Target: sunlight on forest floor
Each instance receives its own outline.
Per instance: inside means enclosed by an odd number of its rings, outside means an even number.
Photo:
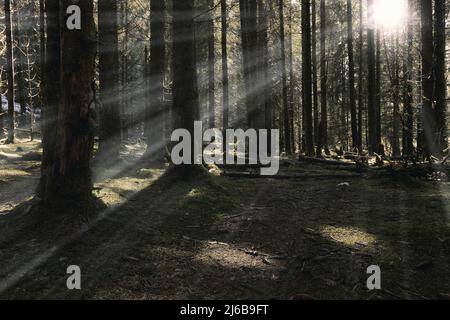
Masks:
[[[146,145],[140,142],[133,144],[127,144],[122,147],[121,156],[124,162],[112,169],[98,169],[94,167],[94,175],[96,178],[96,182],[94,186],[94,193],[105,205],[110,206],[121,204],[138,192],[148,187],[163,174],[163,168],[141,168],[137,171],[136,167],[137,163],[145,152]]]
[[[39,140],[31,141],[28,139],[22,139],[18,138],[16,144],[12,145],[0,145],[0,216],[9,212],[19,205],[33,198],[37,180],[38,178],[40,165],[39,161],[23,161],[22,157],[35,153],[38,155],[42,152]]]
[[[372,244],[377,239],[372,235],[368,234],[368,233],[354,228],[336,227],[327,225],[320,228],[322,236],[329,237],[339,243],[349,246],[360,245],[367,246]]]
[[[265,257],[269,254],[263,253],[257,253],[244,248],[236,248],[229,244],[212,241],[207,241],[200,244],[201,248],[195,259],[195,260],[205,264],[214,265],[224,268],[236,269],[247,268],[253,268],[262,270],[267,269],[275,269],[275,266],[271,265]]]
[[[449,258],[450,248],[450,191],[448,182],[426,182],[403,176],[397,177],[382,173],[355,173],[349,170],[290,161],[282,164],[280,175],[300,174],[304,178],[296,179],[203,177],[194,181],[174,181],[163,175],[164,168],[141,167],[139,159],[144,150],[144,144],[134,144],[123,147],[124,162],[114,170],[103,172],[96,181],[94,193],[107,207],[107,213],[83,236],[48,255],[15,286],[0,295],[4,297],[151,299],[287,299],[304,294],[317,298],[351,299],[360,298],[393,298],[392,294],[407,298],[433,297],[450,292]],[[51,230],[36,230],[22,235],[0,240],[0,279],[54,247],[58,240]],[[34,161],[2,160],[1,164],[4,171],[0,184],[0,216],[31,197],[39,177],[39,168]],[[68,292],[64,286],[63,272],[68,262],[83,266],[83,292]],[[375,296],[365,289],[366,267],[375,264],[380,265],[383,273],[383,290]],[[38,150],[39,143],[20,142],[20,156]],[[0,152],[15,153],[16,147],[3,147]],[[339,187],[347,182],[348,188]]]

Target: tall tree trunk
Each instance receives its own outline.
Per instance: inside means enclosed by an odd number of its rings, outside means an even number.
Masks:
[[[353,149],[358,149],[358,140],[357,119],[356,102],[355,79],[355,74],[353,46],[353,21],[352,4],[351,0],[347,0],[347,44],[349,64],[349,91],[350,105],[351,121],[352,141],[352,145]]]
[[[377,105],[376,101],[377,97],[376,80],[376,69],[375,62],[376,58],[375,51],[375,32],[374,9],[374,0],[368,0],[368,6],[369,18],[367,34],[367,41],[368,63],[368,141],[370,155],[371,154],[378,152],[377,129]]]
[[[18,8],[15,8],[12,13],[13,27],[13,37],[15,40],[14,49],[15,75],[17,87],[17,92],[18,100],[20,107],[19,127],[25,127],[27,123],[27,119],[26,115],[27,109],[27,99],[26,86],[24,76],[24,69],[25,61],[23,53],[24,51],[22,47],[21,35],[24,30],[20,30],[20,24],[18,16]]]
[[[57,172],[55,184],[57,192],[57,200],[63,199],[65,204],[70,203],[73,207],[86,208],[92,195],[92,184],[90,164],[92,154],[93,140],[91,129],[91,109],[95,100],[93,89],[94,83],[94,72],[96,36],[96,31],[93,14],[93,0],[81,0],[77,3],[83,14],[81,21],[81,30],[69,30],[62,25],[61,32],[61,57],[60,84],[61,92],[58,117],[57,130],[56,172]],[[72,4],[72,0],[63,0],[63,8],[66,8]]]
[[[447,94],[446,71],[446,0],[435,0],[435,78],[435,85],[436,103],[435,107],[436,125],[436,132],[437,136],[435,139],[437,146],[437,156],[441,156],[443,150],[447,148],[447,126],[446,119],[447,107],[446,102]]]
[[[436,155],[438,150],[435,141],[436,128],[433,107],[434,96],[433,93],[434,89],[433,64],[433,52],[434,48],[433,39],[433,30],[432,1],[421,1],[421,14],[422,24],[421,28],[422,54],[422,79],[423,103],[421,119],[423,131],[422,135],[425,156]]]
[[[328,139],[328,117],[327,94],[327,81],[328,83],[327,74],[326,45],[327,28],[326,9],[326,5],[325,0],[321,0],[320,3],[320,65],[321,107],[320,135],[318,141],[317,154],[320,155],[322,154],[322,148],[324,148],[326,154],[329,154]]]
[[[215,34],[214,17],[215,19],[214,10],[214,5],[215,5],[213,0],[209,0],[209,9],[211,12],[208,23],[208,68],[209,88],[208,92],[209,98],[209,124],[210,128],[215,128],[216,124],[215,113]]]
[[[269,73],[269,40],[268,17],[269,12],[267,6],[267,1],[261,1],[258,6],[259,8],[258,15],[259,19],[258,24],[260,27],[259,37],[259,41],[261,49],[261,69],[260,73],[262,78],[261,81],[263,84],[261,95],[262,95],[262,102],[264,109],[264,113],[265,123],[264,128],[268,130],[272,129],[273,113],[272,109],[272,105],[273,93],[272,94],[273,86],[272,79]]]
[[[380,28],[377,28],[376,37],[376,82],[375,87],[376,85],[376,145],[377,153],[384,156],[384,147],[381,142],[381,101],[382,97],[381,90],[381,80],[382,82],[381,75],[381,32]]]
[[[227,0],[221,0],[221,38],[222,60],[222,96],[222,126],[223,130],[227,129],[229,125],[229,100],[228,67],[228,61],[227,38],[228,27],[227,22]]]
[[[129,116],[128,118],[129,102],[130,101],[129,94],[129,66],[128,62],[129,48],[129,31],[130,27],[129,22],[129,7],[128,0],[121,0],[121,6],[122,6],[121,10],[122,28],[124,29],[124,33],[122,53],[122,92],[121,115],[121,140],[128,140]]]
[[[45,29],[45,0],[39,0],[39,28],[40,50],[39,70],[40,82],[40,95],[41,105],[44,106],[44,87],[43,83],[45,75],[44,74],[45,62],[46,58],[45,47],[46,36]],[[42,131],[42,123],[41,125],[41,133]]]
[[[294,153],[296,149],[295,143],[294,118],[295,101],[294,99],[295,91],[295,80],[293,60],[293,13],[292,15],[293,9],[293,5],[292,0],[290,0],[289,15],[289,74],[289,101],[290,119],[290,123],[292,142],[292,149]]]
[[[99,136],[100,138],[98,156],[104,165],[112,165],[119,159],[119,155],[121,139],[120,134],[121,127],[120,122],[120,96],[116,94],[119,90],[119,64],[118,23],[118,11],[117,0],[99,0],[98,4],[99,38],[99,64],[100,98],[101,103],[100,114],[100,129]]]
[[[284,138],[285,146],[285,151],[288,155],[292,155],[292,147],[290,123],[288,100],[287,74],[286,71],[286,62],[285,39],[284,16],[284,0],[278,0],[278,11],[280,22],[280,55],[282,79],[282,98],[283,106],[284,132],[285,140]]]
[[[166,115],[164,105],[164,83],[166,63],[165,61],[166,51],[164,32],[166,22],[165,19],[165,1],[157,0],[151,0],[150,4],[151,8],[150,25],[151,40],[150,45],[149,84],[149,107],[146,113],[145,129],[147,140],[147,155],[152,158],[159,159],[163,156],[166,143],[164,134],[165,128],[165,123]]]
[[[193,19],[194,13],[194,0],[174,0],[173,7],[173,84],[173,104],[174,128],[183,128],[189,131],[192,137],[194,136],[194,122],[199,120],[198,87],[197,83],[196,62],[194,34],[194,23]],[[194,166],[184,165],[179,167],[183,172],[189,174],[195,170]],[[192,151],[201,146],[195,146],[195,142],[192,142]],[[192,160],[194,164],[194,158]]]
[[[360,0],[360,7],[359,16],[360,20],[359,33],[359,64],[358,87],[358,126],[357,130],[358,136],[358,150],[361,154],[363,150],[363,100],[364,99],[363,92],[363,50],[364,46],[363,25],[363,0]]]
[[[316,146],[318,142],[319,132],[319,115],[318,94],[318,75],[317,70],[318,66],[317,59],[317,35],[316,37],[317,29],[317,23],[316,18],[317,14],[316,5],[316,0],[312,0],[312,60],[312,68],[313,76],[312,74],[313,88],[313,127],[314,139]]]
[[[60,40],[60,6],[59,1],[45,0],[46,27],[45,60],[42,66],[43,76],[42,80],[43,102],[41,125],[42,134],[43,154],[41,168],[41,177],[39,187],[37,192],[44,202],[50,202],[56,193],[56,187],[54,182],[55,172],[54,168],[56,159],[56,136],[57,132],[56,128],[58,115],[60,92],[60,49],[61,45]]]
[[[32,81],[29,80],[33,78],[32,73],[32,62],[30,58],[31,56],[30,49],[30,45],[31,41],[30,40],[31,36],[29,34],[27,37],[27,44],[25,48],[25,53],[26,59],[28,86],[27,88],[28,92],[28,100],[27,102],[30,107],[29,119],[30,127],[30,138],[32,142],[34,139],[34,133],[35,119],[33,103],[34,98],[33,91],[33,86]]]
[[[409,156],[413,156],[413,132],[414,128],[413,111],[413,88],[412,84],[413,78],[413,58],[412,54],[414,37],[413,30],[412,14],[413,6],[413,0],[408,0],[407,17],[407,43],[404,70],[404,82],[405,80],[404,89],[405,89],[404,96],[404,108],[403,115],[404,113],[403,154]]]
[[[258,125],[256,121],[258,111],[258,107],[256,103],[257,77],[257,19],[256,15],[257,9],[257,0],[239,0],[240,10],[241,30],[243,61],[244,73],[245,93],[246,91],[245,97],[247,113],[247,126],[251,128],[258,128]]]
[[[8,137],[5,143],[11,144],[15,142],[15,125],[14,96],[14,73],[13,50],[13,37],[12,32],[11,9],[10,0],[4,0],[5,21],[6,43],[6,68],[8,88],[7,98],[8,102]]]
[[[91,199],[92,183],[90,165],[93,143],[93,139],[91,131],[91,108],[95,100],[93,91],[96,36],[92,0],[82,0],[78,2],[83,16],[81,20],[81,30],[70,30],[59,24],[62,8],[66,8],[73,3],[69,0],[62,0],[60,9],[58,1],[47,1],[45,6],[47,15],[47,36],[46,53],[47,59],[45,71],[46,76],[45,95],[47,103],[45,110],[44,150],[40,194],[44,201],[53,204],[60,204],[65,208],[69,208],[75,212],[81,213],[86,211]]]
[[[346,78],[346,69],[345,58],[346,57],[342,56],[341,69],[341,79],[340,79],[342,94],[342,105],[340,109],[341,113],[341,133],[342,151],[349,151],[350,147],[349,146],[349,123],[348,119],[349,111],[349,104],[348,106],[349,101],[347,93]]]
[[[312,98],[312,59],[311,52],[312,48],[311,41],[311,0],[302,0],[302,68],[303,90],[303,94],[302,98],[305,117],[305,151],[308,156],[314,155],[313,133],[312,104],[313,103]]]
[[[399,39],[398,35],[395,35],[395,49],[394,58],[393,93],[393,122],[392,129],[393,127],[392,148],[392,153],[394,157],[400,156],[399,125],[399,115],[400,93],[400,64],[399,60],[400,50]]]

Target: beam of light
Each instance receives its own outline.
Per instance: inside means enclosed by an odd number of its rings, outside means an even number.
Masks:
[[[99,213],[97,217],[87,225],[81,227],[77,230],[60,240],[58,244],[43,250],[43,251],[33,257],[26,263],[16,268],[14,272],[9,273],[7,276],[0,280],[0,294],[12,287],[33,270],[37,268],[43,264],[62,248],[82,238],[82,236],[92,229],[99,223],[115,212],[120,212],[120,208],[125,205],[130,201],[131,201],[140,194],[141,190],[131,194],[127,199],[128,200],[119,204],[108,207],[106,209]],[[137,218],[132,218],[124,227],[136,222]],[[158,176],[152,178],[152,183],[160,177]],[[129,166],[135,165],[135,163]]]

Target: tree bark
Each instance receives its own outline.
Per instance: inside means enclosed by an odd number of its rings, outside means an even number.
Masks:
[[[54,168],[56,159],[56,136],[57,132],[56,128],[57,122],[60,92],[60,49],[61,45],[60,40],[60,8],[59,1],[45,0],[46,28],[45,58],[43,66],[42,91],[43,99],[42,118],[41,123],[43,151],[41,170],[41,177],[39,187],[37,192],[44,202],[49,202],[56,192],[54,181],[55,172]]]
[[[150,46],[149,79],[149,95],[148,108],[145,112],[146,114],[145,129],[147,141],[147,157],[159,159],[163,156],[166,143],[166,139],[164,134],[165,128],[165,123],[166,115],[164,105],[164,83],[166,63],[166,50],[164,34],[165,24],[165,1],[157,0],[151,0],[150,4],[151,8],[150,25],[151,39]]]
[[[382,79],[381,78],[381,30],[378,26],[376,34],[376,139],[378,154],[384,154],[384,146],[382,146],[381,137],[381,98],[382,100],[381,83]]]
[[[392,156],[396,157],[400,156],[399,125],[400,90],[400,67],[399,56],[400,52],[399,39],[398,35],[395,35],[395,42],[393,80],[393,122],[392,129],[393,127],[392,146]]]
[[[413,156],[413,132],[414,128],[413,111],[413,88],[412,84],[413,78],[413,58],[412,54],[414,37],[413,31],[412,12],[413,7],[412,0],[408,0],[407,21],[407,42],[406,55],[404,69],[404,90],[405,88],[404,97],[404,109],[403,113],[404,115],[403,138],[403,155],[409,156]]]
[[[291,135],[290,120],[288,101],[287,73],[286,70],[286,61],[285,38],[284,15],[284,0],[278,0],[278,11],[280,23],[280,55],[282,79],[282,93],[284,128],[284,132],[285,140],[284,138],[285,146],[285,151],[287,155],[292,155],[292,146]]]
[[[314,141],[317,146],[319,134],[319,115],[318,94],[318,83],[317,66],[318,68],[317,59],[317,35],[316,37],[317,29],[317,23],[316,18],[317,14],[316,5],[316,0],[312,0],[312,10],[311,8],[312,14],[312,68],[313,76],[312,74],[313,90],[313,127]]]
[[[434,44],[433,41],[433,14],[432,1],[421,1],[421,16],[422,24],[421,28],[422,54],[422,86],[423,102],[421,118],[423,133],[421,136],[424,149],[424,155],[427,157],[431,155],[438,155],[438,150],[435,139],[436,129],[435,117],[433,109],[434,94],[433,57]]]
[[[363,28],[363,0],[360,0],[360,7],[359,16],[360,20],[359,35],[359,64],[358,87],[358,126],[357,130],[358,136],[358,149],[359,153],[363,153],[363,104],[364,106],[363,98],[364,100],[363,93],[363,49],[364,45]]]
[[[311,0],[302,0],[302,68],[303,90],[302,98],[305,118],[305,149],[306,155],[310,156],[314,155],[313,132],[312,105],[313,101],[312,100],[312,57],[311,52],[312,48],[311,39]]]
[[[221,0],[221,25],[222,29],[221,34],[222,63],[222,99],[222,126],[223,130],[227,129],[229,125],[229,100],[228,67],[228,61],[227,38],[228,27],[227,22],[227,4],[226,0]]]
[[[375,33],[374,10],[374,0],[368,0],[369,20],[368,25],[367,36],[368,70],[368,135],[369,153],[372,154],[378,152],[377,133],[377,108],[376,97],[377,93],[376,86],[375,45]]]
[[[355,74],[353,46],[353,21],[352,4],[351,0],[347,0],[347,41],[348,57],[349,61],[348,65],[349,69],[349,91],[350,105],[351,121],[352,141],[352,145],[353,149],[358,149],[358,138],[357,119],[356,102],[355,79]]]
[[[55,167],[56,171],[56,179],[54,179],[56,194],[58,200],[77,208],[86,209],[92,196],[92,184],[90,164],[92,154],[93,138],[91,130],[92,118],[91,112],[95,99],[93,90],[94,82],[94,68],[96,47],[96,31],[93,14],[93,0],[81,0],[77,3],[83,14],[81,21],[81,30],[69,30],[63,25],[60,32],[61,41],[61,59],[60,82],[61,93],[60,97],[57,128],[57,142]],[[63,0],[63,10],[72,4],[72,0]]]
[[[27,119],[26,115],[27,109],[27,99],[26,86],[24,76],[24,69],[25,61],[23,52],[21,35],[24,30],[20,30],[20,26],[18,14],[18,8],[14,9],[12,14],[13,26],[13,37],[15,41],[14,46],[15,77],[16,81],[17,89],[17,95],[18,101],[20,105],[20,115],[18,123],[19,127],[25,127],[27,123]]]
[[[82,0],[78,2],[83,16],[81,20],[81,30],[68,30],[64,24],[60,24],[60,16],[65,17],[60,10],[72,4],[70,0],[61,1],[62,8],[57,1],[47,1],[45,6],[47,15],[47,34],[46,53],[47,59],[45,71],[46,78],[45,93],[47,104],[45,111],[44,150],[40,191],[41,198],[47,203],[60,205],[79,214],[84,213],[89,207],[91,197],[92,185],[90,162],[92,154],[93,140],[91,129],[91,109],[94,103],[93,87],[94,83],[94,70],[96,38],[92,0]]]
[[[215,109],[215,51],[215,37],[214,14],[214,0],[209,0],[209,9],[211,12],[208,23],[208,72],[209,88],[208,92],[209,100],[209,124],[210,128],[215,128],[216,124]]]
[[[268,130],[272,130],[273,112],[272,108],[273,98],[273,84],[271,76],[269,73],[269,39],[268,20],[268,16],[269,12],[267,8],[267,4],[264,0],[259,3],[259,19],[258,23],[260,27],[259,41],[261,48],[261,69],[260,73],[262,78],[260,82],[264,84],[261,93],[263,102],[265,118],[265,123],[264,128]]]
[[[99,38],[99,69],[100,91],[100,99],[101,103],[100,114],[99,150],[97,156],[104,165],[108,166],[118,162],[121,141],[120,108],[120,96],[117,94],[119,90],[119,64],[118,23],[118,11],[117,0],[99,0],[98,4]]]
[[[290,121],[290,125],[292,141],[292,149],[294,153],[296,149],[295,143],[294,116],[294,110],[296,106],[294,98],[295,92],[295,85],[296,81],[295,80],[293,60],[293,14],[292,16],[293,9],[293,5],[292,0],[290,0],[289,23],[289,83],[289,99]]]
[[[129,40],[129,7],[128,0],[121,0],[121,25],[124,33],[122,53],[122,61],[121,80],[122,92],[121,111],[120,109],[121,117],[121,140],[128,140],[128,126],[129,128],[128,110],[130,98],[129,97],[129,62],[128,64],[129,46],[128,44]]]
[[[447,107],[446,102],[447,94],[446,71],[446,0],[435,0],[435,70],[435,85],[436,103],[435,107],[436,127],[436,139],[435,137],[437,151],[436,156],[442,156],[442,151],[447,148],[447,125],[446,121]]]
[[[11,9],[10,0],[4,0],[5,21],[6,43],[6,68],[8,88],[7,96],[8,104],[8,137],[6,141],[7,144],[13,144],[15,141],[15,120],[14,101],[15,103],[14,94],[14,73],[13,50],[13,36],[12,32]]]
[[[189,131],[192,137],[194,136],[194,122],[199,120],[198,86],[197,82],[196,59],[195,51],[194,28],[193,15],[194,17],[194,0],[174,0],[173,7],[173,67],[173,106],[174,128],[183,128]],[[191,173],[195,171],[194,165],[183,165],[179,167],[186,173]],[[195,146],[193,141],[191,150],[194,151]],[[191,162],[194,163],[194,157]]]
[[[318,141],[317,154],[320,155],[322,154],[322,148],[324,148],[326,154],[329,154],[328,139],[328,117],[327,94],[327,65],[326,48],[327,26],[326,7],[325,0],[321,0],[320,3],[320,65],[321,107],[320,135]]]
[[[39,70],[40,82],[40,95],[41,105],[44,106],[44,87],[43,83],[45,76],[45,72],[44,74],[46,56],[45,43],[46,39],[45,22],[45,0],[39,0],[39,28],[40,50]],[[42,132],[42,127],[41,131]]]

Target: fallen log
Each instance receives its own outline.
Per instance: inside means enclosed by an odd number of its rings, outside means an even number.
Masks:
[[[361,178],[365,176],[362,174],[305,174],[280,174],[272,176],[264,176],[257,173],[247,172],[223,172],[220,176],[236,178],[259,179],[265,179],[288,180],[295,180],[318,179],[350,179]]]
[[[12,154],[1,152],[0,153],[0,159],[3,160],[17,160],[21,158],[21,156],[20,155]]]
[[[302,156],[300,156],[299,159],[300,162],[317,163],[317,164],[332,165],[351,166],[355,166],[356,164],[357,163],[351,162],[347,162],[336,160],[330,160],[318,158]]]

